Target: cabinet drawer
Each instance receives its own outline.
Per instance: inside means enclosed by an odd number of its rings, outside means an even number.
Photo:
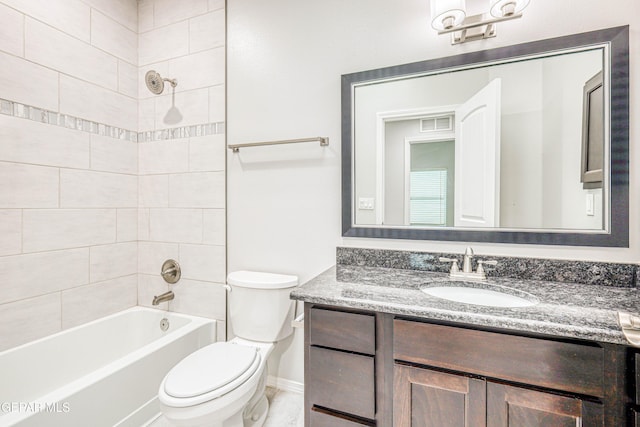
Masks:
[[[599,397],[604,397],[604,351],[601,347],[523,337],[396,319],[394,323],[394,359],[464,372],[565,391]]]
[[[359,427],[368,426],[368,424],[363,424],[359,422],[353,421],[345,418],[339,417],[329,413],[312,410],[310,414],[310,427]]]
[[[305,382],[310,385],[305,390],[310,404],[370,419],[375,418],[375,393],[374,358],[372,357],[314,347],[309,347],[309,364]]]
[[[375,355],[375,315],[360,314],[322,309],[313,307],[310,311],[310,344],[366,354]]]

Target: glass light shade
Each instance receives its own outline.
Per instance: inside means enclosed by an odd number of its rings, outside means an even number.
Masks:
[[[513,11],[508,14],[518,14],[527,7],[531,0],[490,0],[490,14],[495,17],[499,18],[505,16],[505,11],[510,9]],[[507,9],[503,9],[506,5]]]
[[[460,25],[466,16],[465,7],[465,0],[431,0],[431,7],[432,27],[437,30],[441,31],[449,28],[449,25],[453,26]],[[445,26],[445,21],[449,24]]]

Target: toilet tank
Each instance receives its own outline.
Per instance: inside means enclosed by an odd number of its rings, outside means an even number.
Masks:
[[[294,301],[290,300],[289,295],[292,288],[298,285],[298,280],[297,276],[251,271],[238,271],[228,274],[227,283],[232,287],[229,296],[229,313],[233,335],[249,340],[265,342],[275,342],[285,338],[292,333],[291,321],[294,315],[295,307]]]

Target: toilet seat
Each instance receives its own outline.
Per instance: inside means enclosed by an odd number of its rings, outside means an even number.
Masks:
[[[220,397],[234,390],[247,381],[256,371],[260,364],[261,356],[257,348],[226,342],[219,342],[204,347],[188,356],[181,361],[167,374],[162,383],[161,388],[170,404],[175,407],[183,407],[197,405]]]

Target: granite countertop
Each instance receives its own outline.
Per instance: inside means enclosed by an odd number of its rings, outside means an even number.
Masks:
[[[306,302],[404,315],[422,318],[561,337],[629,345],[619,325],[617,315],[619,311],[638,315],[640,311],[640,295],[638,288],[618,287],[517,279],[500,277],[489,278],[486,286],[490,289],[506,287],[508,292],[517,295],[527,295],[538,303],[532,306],[515,308],[500,308],[454,302],[431,296],[419,290],[423,287],[450,281],[447,274],[391,268],[339,265],[329,269],[305,284],[294,289],[291,294],[292,299]],[[486,287],[481,283],[475,286]]]

